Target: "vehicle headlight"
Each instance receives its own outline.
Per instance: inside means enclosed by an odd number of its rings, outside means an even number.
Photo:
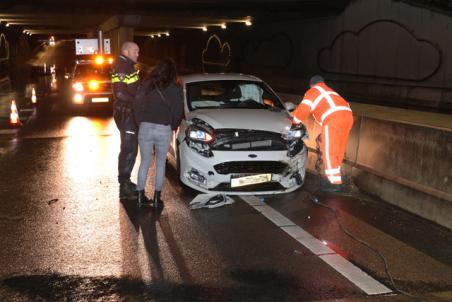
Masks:
[[[192,140],[201,142],[205,142],[207,143],[212,141],[213,140],[213,136],[207,132],[203,130],[197,129],[189,129],[188,133],[188,137]]]
[[[77,82],[73,84],[73,89],[78,92],[83,92],[84,88],[82,83],[78,82]]]
[[[309,137],[308,136],[305,125],[301,123],[296,125],[292,125],[284,137],[286,139],[287,143],[288,152],[287,153],[288,157],[292,157],[299,153],[299,152],[303,150],[304,146],[303,140],[307,139]]]
[[[288,140],[298,139],[302,137],[303,134],[301,129],[296,129],[298,130],[289,130],[288,135]]]
[[[208,130],[212,128],[207,128],[203,127],[198,124],[192,124],[187,128],[186,133],[186,142],[189,147],[194,150],[199,154],[205,157],[212,157],[213,155],[210,144],[214,141],[214,136],[212,131]]]
[[[308,138],[308,134],[307,133],[306,128],[303,123],[302,125],[301,123],[297,125],[293,125],[289,130],[287,134],[287,140],[291,141],[292,140],[302,139],[303,140]]]
[[[92,90],[97,90],[99,87],[99,83],[97,81],[93,80],[91,80],[88,84],[89,89]]]

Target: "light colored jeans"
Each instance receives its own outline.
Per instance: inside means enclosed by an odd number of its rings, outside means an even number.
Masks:
[[[138,174],[137,190],[141,191],[145,189],[149,169],[152,161],[153,149],[155,146],[156,160],[156,166],[154,186],[155,185],[154,191],[158,191],[162,190],[165,173],[166,156],[170,145],[172,132],[170,125],[164,125],[145,122],[141,122],[139,127],[138,138],[141,159]]]

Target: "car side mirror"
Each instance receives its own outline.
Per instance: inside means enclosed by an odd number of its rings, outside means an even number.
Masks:
[[[295,110],[296,109],[296,105],[294,103],[290,102],[285,102],[285,107],[287,111],[291,112]]]

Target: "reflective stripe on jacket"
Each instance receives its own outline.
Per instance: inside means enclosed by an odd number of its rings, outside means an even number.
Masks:
[[[294,117],[300,121],[305,121],[310,112],[316,121],[321,125],[326,121],[329,116],[338,111],[351,111],[349,104],[337,93],[324,83],[318,83],[307,91],[301,103],[294,112]]]
[[[122,82],[129,85],[130,84],[137,82],[139,79],[138,73],[136,70],[134,73],[127,75],[127,74],[121,77],[121,75],[116,73],[114,74],[112,74],[112,83],[115,83]]]
[[[115,100],[131,106],[139,83],[139,77],[138,72],[135,68],[135,62],[126,57],[122,55],[119,55],[113,66],[111,78],[113,95]]]

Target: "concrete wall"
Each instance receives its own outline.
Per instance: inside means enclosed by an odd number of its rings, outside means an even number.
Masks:
[[[450,131],[398,122],[383,120],[355,114],[354,123],[347,148],[343,169],[345,175],[351,177],[356,185],[361,189],[420,216],[452,229],[452,174],[452,131]],[[315,173],[314,164],[317,158],[315,140],[322,128],[311,119],[307,125],[310,137],[307,144],[310,149],[308,169]],[[301,98],[300,96],[281,94],[282,98],[287,101]]]
[[[243,59],[242,70],[246,72],[257,73],[278,86],[278,90],[287,92],[300,93],[309,77],[316,73],[323,73],[343,94],[360,101],[377,100],[382,103],[415,104],[433,108],[452,109],[451,89],[452,85],[452,37],[449,32],[452,20],[450,16],[412,6],[398,1],[386,0],[358,0],[349,5],[342,14],[332,18],[315,20],[294,20],[287,23],[268,23],[256,29],[251,40],[249,35],[244,36],[250,46],[246,46]],[[279,54],[278,59],[271,55],[273,53]],[[286,82],[283,78],[292,78]]]
[[[452,24],[451,16],[394,0],[355,0],[341,14],[328,18],[314,19],[256,20],[252,27],[246,27],[242,24],[231,24],[226,31],[209,29],[207,33],[195,29],[174,31],[170,37],[157,39],[148,38],[143,40],[144,50],[143,55],[155,59],[169,55],[175,57],[181,70],[202,70],[202,53],[210,36],[217,34],[222,44],[212,43],[209,48],[219,64],[225,63],[229,55],[230,63],[224,66],[224,70],[256,74],[268,82],[279,91],[290,93],[302,94],[307,87],[307,79],[314,74],[321,73],[329,80],[331,85],[349,98],[358,101],[402,106],[415,105],[452,113],[452,38],[450,31]],[[229,45],[229,49],[222,48],[225,43]]]

